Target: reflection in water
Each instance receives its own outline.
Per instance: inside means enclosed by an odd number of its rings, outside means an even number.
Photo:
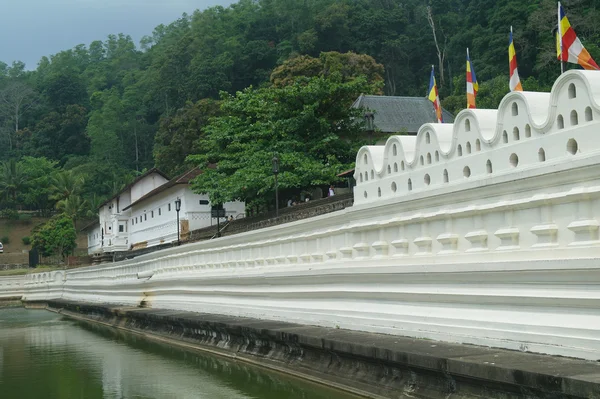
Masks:
[[[150,342],[134,335],[99,326],[67,320],[58,315],[42,310],[6,309],[0,311],[0,398],[46,398],[51,399],[88,398],[201,398],[220,399],[251,398],[278,399],[323,398],[342,399],[351,396],[302,381],[257,369],[243,364],[201,354],[192,353],[168,346]]]

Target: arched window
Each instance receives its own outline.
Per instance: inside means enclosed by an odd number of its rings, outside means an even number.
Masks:
[[[570,118],[571,126],[575,126],[578,125],[578,115],[576,111],[574,110],[572,110],[570,114]]]
[[[382,193],[381,194],[381,189],[379,186],[378,191],[378,197],[381,197]]]
[[[420,156],[420,165],[424,165],[424,160],[423,156]]]
[[[397,154],[397,147],[395,143],[393,146],[393,156],[396,156]]]
[[[492,168],[492,164],[490,160],[487,160],[486,165],[486,169],[488,174],[491,174],[493,170]]]
[[[472,129],[471,128],[470,120],[467,118],[465,121],[465,131],[468,132]]]
[[[512,116],[517,116],[519,111],[518,110],[518,106],[516,102],[513,102],[511,107],[512,111]]]
[[[427,164],[431,164],[432,162],[431,154],[429,153],[428,152],[426,157],[427,161]]]
[[[408,180],[408,191],[412,191],[412,182],[410,178]]]
[[[503,131],[502,138],[503,143],[508,143],[508,135],[506,131]]]
[[[375,171],[371,170],[371,179],[374,179],[374,172]]]
[[[470,168],[467,166],[466,165],[463,169],[463,173],[464,177],[469,178],[471,174]]]
[[[367,164],[368,164],[368,157],[366,153],[364,156],[364,163]]]
[[[368,178],[368,172],[366,172],[364,174],[365,178],[365,182],[366,181],[370,180]]]
[[[562,115],[558,115],[557,119],[557,123],[558,129],[564,129],[564,120]]]
[[[394,163],[394,172],[398,172],[398,164],[396,163]]]
[[[462,156],[463,155],[462,152],[462,147],[459,143],[457,150],[458,154],[458,156]]]
[[[439,162],[439,153],[436,149],[435,154],[435,161],[438,162]]]
[[[431,181],[430,176],[429,174],[425,174],[424,178],[424,182],[426,185],[430,185]]]
[[[359,173],[360,182],[362,183],[363,181],[363,177],[362,173]]]
[[[388,174],[391,174],[391,165],[388,165],[387,168]]]
[[[405,170],[405,166],[404,161],[401,161],[401,170],[404,171]]]
[[[475,145],[476,143],[476,150],[477,152],[481,151],[481,143],[479,139],[477,139]]]
[[[525,136],[526,138],[530,138],[531,136],[531,128],[529,124],[526,124],[525,129]]]
[[[520,139],[520,133],[518,127],[514,127],[513,132],[513,138],[515,141],[519,141]]]
[[[443,174],[443,179],[444,183],[448,183],[449,182],[449,178],[447,169],[444,169]]]
[[[569,99],[573,99],[576,98],[576,88],[574,84],[572,83],[571,83],[568,88],[568,97]]]
[[[430,144],[430,134],[428,131],[426,134],[426,144]]]
[[[538,152],[538,157],[540,162],[545,162],[546,158],[545,154],[545,150],[542,148],[540,148]]]
[[[471,153],[471,146],[470,142],[467,142],[466,145],[466,153],[469,154]]]
[[[592,110],[591,107],[586,107],[585,110],[585,120],[588,121],[588,122],[593,120]]]

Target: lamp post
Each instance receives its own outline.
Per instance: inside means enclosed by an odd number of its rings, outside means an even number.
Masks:
[[[369,144],[373,146],[374,125],[374,114],[371,112],[366,112],[364,115],[367,131],[369,134]]]
[[[180,231],[179,214],[181,207],[181,199],[178,197],[175,201],[175,208],[177,215],[177,244],[179,247],[180,243]]]
[[[279,163],[279,159],[277,155],[273,155],[275,156],[272,159],[272,169],[275,179],[275,190],[276,212],[276,217],[278,217],[279,208],[278,195],[278,183]]]

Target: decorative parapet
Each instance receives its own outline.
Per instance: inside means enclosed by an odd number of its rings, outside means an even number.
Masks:
[[[498,177],[503,176],[502,180],[519,179],[522,171],[535,168],[551,173],[555,164],[569,165],[576,158],[600,153],[600,141],[597,136],[600,125],[600,74],[596,71],[580,71],[572,70],[562,75],[555,83],[550,93],[524,92],[512,92],[506,95],[497,110],[472,109],[460,111],[453,124],[424,124],[416,136],[394,136],[389,138],[384,146],[365,146],[359,150],[356,160],[355,177],[357,185],[354,189],[356,206],[376,203],[393,198],[405,197],[419,194],[419,198],[436,195],[441,191],[457,190],[475,181],[477,185],[493,184]]]

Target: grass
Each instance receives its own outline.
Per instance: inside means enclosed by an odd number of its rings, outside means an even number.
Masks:
[[[58,270],[64,270],[64,267],[58,267],[43,266],[35,268],[28,268],[8,270],[0,270],[0,276],[15,276],[36,273],[48,272]]]

